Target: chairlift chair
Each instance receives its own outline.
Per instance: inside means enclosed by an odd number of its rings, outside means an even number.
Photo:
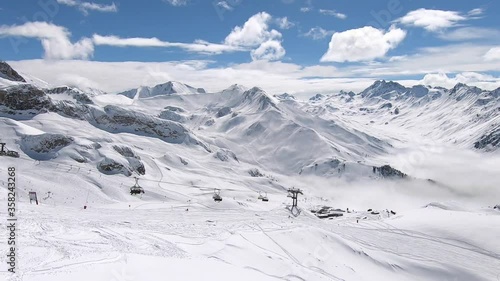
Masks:
[[[268,202],[269,200],[267,196],[267,192],[266,191],[266,195],[262,197],[261,201],[262,200],[264,202]]]
[[[145,193],[144,189],[138,184],[138,180],[139,180],[137,177],[135,178],[136,182],[130,189],[130,194],[133,195],[141,194]]]
[[[259,192],[258,200],[263,200],[264,196],[262,195],[260,191]]]
[[[222,197],[220,195],[220,190],[218,189],[214,189],[214,191],[213,198],[216,203],[217,201],[217,203],[222,201]]]

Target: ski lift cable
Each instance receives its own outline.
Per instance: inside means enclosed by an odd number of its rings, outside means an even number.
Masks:
[[[37,166],[42,164],[52,166],[56,168],[55,171],[57,172],[78,174],[82,173],[83,170],[85,174],[89,174],[92,172],[96,172],[102,178],[101,172],[99,170],[83,166],[62,163],[58,163],[44,162],[22,156],[17,159],[19,159],[31,162],[35,161]],[[169,181],[141,178],[141,181],[144,181],[157,183],[161,183],[173,185],[182,186],[201,189],[212,189],[214,186],[209,186],[188,184]],[[237,193],[239,192],[244,193],[249,192],[244,190],[239,191],[235,190],[231,190],[232,193]],[[212,180],[219,190],[221,190],[220,186],[217,182],[212,179]],[[56,170],[59,168],[68,168],[64,170]],[[224,178],[220,178],[223,179],[233,180],[235,179]],[[253,191],[256,193],[259,193],[258,189]]]

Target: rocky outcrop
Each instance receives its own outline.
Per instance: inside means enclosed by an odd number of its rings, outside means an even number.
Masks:
[[[149,136],[159,138],[164,141],[169,143],[178,144],[182,143],[199,145],[209,152],[208,146],[196,138],[189,130],[179,123],[158,118],[153,116],[111,105],[104,106],[104,111],[98,108],[93,107],[91,113],[93,119],[89,121],[95,126],[110,132],[119,133],[128,133]]]
[[[408,176],[407,175],[396,169],[391,167],[390,165],[383,165],[385,166],[377,167],[373,167],[373,173],[378,175],[384,178],[405,178]]]
[[[264,173],[263,175],[257,168],[252,168],[254,169],[250,169],[248,172],[251,177],[264,177]]]
[[[0,77],[9,80],[19,82],[26,82],[26,80],[13,69],[12,69],[10,65],[3,61],[0,61]]]
[[[128,169],[122,164],[114,160],[109,158],[106,158],[100,162],[97,166],[98,170],[103,173],[108,175],[121,174],[119,173],[129,176],[131,175],[131,171]]]
[[[54,101],[52,102],[52,106],[49,108],[53,111],[56,112],[61,115],[72,118],[76,119],[85,120],[88,118],[90,111],[88,106],[83,104],[75,103],[71,101],[62,100],[60,101]]]
[[[13,86],[0,90],[0,106],[4,107],[2,111],[9,114],[21,114],[24,112],[15,112],[18,111],[30,111],[33,113],[37,113],[42,110],[52,109],[51,99],[41,90],[34,86],[27,84],[19,85]]]
[[[159,114],[159,118],[176,122],[183,123],[187,121],[187,118],[184,116],[178,113],[180,111],[177,111],[168,109],[164,111],[163,111]]]
[[[325,96],[321,94],[317,94],[315,95],[308,100],[313,101],[319,101],[323,99],[324,97]]]
[[[216,117],[219,118],[223,117],[231,113],[232,111],[230,107],[225,107],[221,108],[216,114]]]
[[[130,167],[130,171],[134,171],[143,176],[146,172],[145,166],[144,165],[140,159],[141,159],[130,147],[124,146],[115,145],[114,144],[113,149],[125,158],[128,162]]]
[[[474,143],[474,147],[477,149],[493,148],[497,148],[500,147],[500,128],[497,128],[497,129],[489,133],[482,136],[478,141]]]
[[[222,161],[225,162],[229,161],[231,159],[238,161],[238,159],[235,154],[231,151],[226,149],[220,149],[215,153],[214,157],[217,158]]]
[[[66,94],[72,97],[78,102],[84,104],[94,104],[89,95],[77,89],[68,87],[66,86],[60,86],[62,87],[58,87],[46,90],[47,94]]]
[[[26,135],[21,138],[20,146],[23,151],[32,158],[38,160],[45,160],[55,158],[58,156],[58,151],[73,143],[74,139],[68,136],[60,134],[55,134],[46,133],[38,135]]]

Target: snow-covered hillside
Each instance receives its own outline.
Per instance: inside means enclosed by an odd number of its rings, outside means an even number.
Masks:
[[[78,89],[70,86],[32,84],[33,78],[22,81],[11,67],[2,66],[0,79],[0,141],[6,143],[6,153],[0,157],[1,200],[6,202],[6,168],[13,166],[17,169],[20,280],[166,280],[221,280],[496,280],[500,272],[500,210],[493,207],[500,204],[500,156],[497,149],[500,144],[500,90],[486,91],[459,83],[453,89],[434,88],[418,85],[408,88],[394,82],[378,81],[361,93],[343,92],[315,96],[305,102],[285,93],[268,93],[260,88],[237,85],[212,93],[177,82],[142,87],[118,94],[108,94],[95,89]],[[304,194],[299,197],[300,215],[290,213],[291,198],[287,197],[287,190],[292,187],[301,188]],[[129,191],[135,182],[137,176],[145,194],[132,196]],[[28,194],[36,191],[41,205],[29,205]],[[222,200],[219,204],[213,200],[214,189],[219,189]],[[11,276],[0,266],[0,275]]]

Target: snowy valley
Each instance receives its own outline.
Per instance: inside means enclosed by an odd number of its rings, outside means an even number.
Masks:
[[[301,100],[288,93],[268,93],[262,88],[233,85],[216,93],[178,82],[144,86],[119,93],[49,84],[13,69],[3,61],[0,65],[0,141],[5,144],[5,153],[0,157],[1,201],[7,202],[7,167],[15,167],[17,172],[19,266],[17,276],[21,280],[423,280],[500,280],[500,153],[500,88],[490,91],[459,83],[451,89],[418,85],[407,87],[391,81],[377,81],[360,93],[344,91],[315,95],[308,100]],[[289,188],[300,188],[304,193],[298,197],[299,214],[290,212],[292,199],[287,197]],[[130,189],[135,183],[134,176],[145,193],[131,196]],[[7,271],[7,259],[3,254],[0,275],[11,276]],[[39,204],[30,204],[28,192],[37,192]],[[221,202],[213,201],[214,192],[220,192]],[[7,229],[2,226],[1,235],[7,237]]]

